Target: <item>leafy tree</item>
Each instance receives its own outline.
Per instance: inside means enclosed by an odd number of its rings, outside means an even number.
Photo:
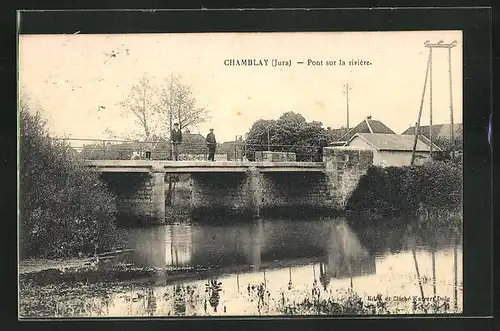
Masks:
[[[275,145],[277,137],[275,132],[276,132],[276,120],[267,120],[261,119],[254,122],[247,136],[246,142],[248,147],[248,151],[262,151],[268,149],[268,143]],[[268,137],[271,139],[268,141]]]
[[[35,256],[44,257],[62,257],[84,253],[89,254],[112,248],[116,242],[114,222],[115,208],[114,197],[108,190],[97,174],[83,167],[77,152],[65,142],[51,140],[45,128],[45,123],[38,109],[22,96],[20,107],[20,199],[19,232],[21,257]]]
[[[292,112],[286,112],[280,116],[277,120],[258,120],[252,126],[248,134],[247,141],[247,157],[253,160],[256,151],[268,150],[268,135],[269,137],[270,151],[295,152],[298,161],[310,161],[316,154],[320,139],[325,138],[326,134],[326,130],[322,127],[322,123],[317,121],[309,122],[300,114]]]

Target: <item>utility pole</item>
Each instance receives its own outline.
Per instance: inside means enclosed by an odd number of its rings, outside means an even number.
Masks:
[[[348,83],[346,83],[345,85],[344,83],[344,88],[343,92],[346,96],[346,113],[347,129],[347,133],[349,133],[349,97],[349,91],[350,89]],[[347,138],[348,140],[348,137]]]
[[[170,102],[169,103],[169,107],[168,112],[169,110],[169,129],[170,147],[170,159],[173,160],[173,143],[171,135],[172,131],[173,119],[173,106],[172,102],[173,94],[173,77],[171,74],[170,89],[168,97]]]
[[[433,160],[433,139],[432,124],[433,117],[432,110],[432,93],[433,89],[432,84],[432,48],[429,48],[430,53],[429,56],[430,61],[429,66],[429,76],[430,74],[429,81],[429,107],[430,115],[429,130],[430,150],[430,155],[431,163]]]
[[[413,165],[414,163],[416,148],[418,140],[419,129],[421,117],[423,106],[425,95],[427,84],[428,75],[430,67],[431,58],[431,54],[429,54],[429,58],[428,58],[426,71],[424,83],[419,111],[418,118],[415,129],[415,137],[413,149],[412,153],[411,162],[410,164]]]
[[[449,106],[450,110],[450,123],[451,125],[450,134],[452,153],[452,159],[454,162],[455,158],[455,145],[454,128],[453,107],[452,85],[452,81],[451,60],[451,48],[455,46],[457,41],[453,41],[448,48],[448,58],[449,86],[449,92],[450,102]]]
[[[267,128],[267,137],[268,147],[268,151],[270,151],[270,125],[268,125]]]
[[[454,140],[454,131],[453,114],[452,91],[451,68],[451,48],[455,47],[457,43],[455,40],[451,43],[444,43],[442,40],[437,43],[431,43],[427,41],[423,44],[430,49],[430,59],[431,63],[430,68],[431,73],[430,86],[430,121],[429,134],[431,146],[430,148],[431,154],[431,160],[433,148],[432,143],[432,52],[433,48],[448,48],[449,80],[450,102],[450,117],[451,131],[450,135],[452,147],[452,157],[454,160],[454,151],[455,147]]]
[[[170,88],[170,89],[168,97],[170,102],[169,103],[168,108],[169,106],[168,112],[169,110],[169,129],[170,129],[169,133],[170,145],[170,160],[173,160],[173,141],[171,136],[172,132],[173,118],[173,106],[172,102],[173,92],[173,75],[171,75]],[[168,205],[172,205],[172,173],[167,176],[169,177],[168,186]]]

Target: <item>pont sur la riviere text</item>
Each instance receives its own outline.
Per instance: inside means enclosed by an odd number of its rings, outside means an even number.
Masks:
[[[275,58],[271,59],[223,59],[223,65],[227,67],[239,67],[243,66],[250,67],[264,67],[269,66],[273,67],[280,66],[292,66],[292,60],[278,59]],[[334,60],[327,60],[307,59],[307,61],[302,60],[294,62],[299,65],[314,66],[369,66],[373,64],[369,61],[361,59],[354,59],[346,60],[342,59]]]

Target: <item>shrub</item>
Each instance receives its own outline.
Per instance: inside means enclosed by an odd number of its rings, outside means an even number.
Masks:
[[[67,143],[55,141],[49,138],[44,120],[28,103],[22,100],[20,111],[20,186],[19,191],[20,205],[19,232],[21,257],[37,256],[50,257],[62,257],[84,253],[88,254],[111,248],[115,243],[115,206],[114,197],[108,190],[97,174],[83,167],[77,153]]]
[[[358,186],[349,199],[347,205],[347,210],[357,212],[367,212],[382,216],[393,216],[401,214],[414,214],[421,209],[430,212],[452,211],[459,210],[461,206],[462,184],[462,169],[460,165],[456,165],[450,162],[433,162],[418,166],[396,167],[390,167],[384,168],[375,166],[370,168],[360,181]]]

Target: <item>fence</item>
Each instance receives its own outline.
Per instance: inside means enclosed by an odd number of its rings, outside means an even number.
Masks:
[[[172,143],[165,141],[159,141],[155,142],[145,141],[118,139],[78,139],[74,138],[62,139],[57,138],[53,140],[62,142],[66,144],[79,155],[79,157],[85,160],[127,160],[140,159],[163,160],[172,160]],[[218,144],[216,148],[216,159],[235,160],[244,161],[242,160],[254,161],[275,159],[275,155],[285,156],[286,160],[290,161],[292,160],[289,156],[293,154],[293,160],[301,162],[318,162],[322,161],[322,149],[320,146],[306,145],[279,145],[257,144],[248,144],[243,140],[238,142],[232,142],[230,145]],[[178,144],[179,160],[207,160],[208,156],[208,149],[206,143],[184,143]]]

